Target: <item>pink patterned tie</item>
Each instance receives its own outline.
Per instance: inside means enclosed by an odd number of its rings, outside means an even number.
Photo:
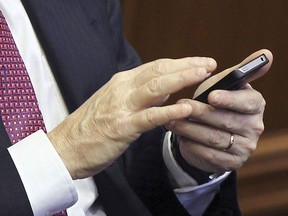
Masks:
[[[0,107],[2,120],[11,141],[14,144],[29,135],[40,129],[46,131],[43,119],[38,104],[32,84],[23,61],[20,55],[6,21],[1,11],[0,12]],[[57,216],[67,216],[66,210],[54,215]]]

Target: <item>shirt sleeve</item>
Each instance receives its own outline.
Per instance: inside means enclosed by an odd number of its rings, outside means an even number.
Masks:
[[[219,191],[220,185],[227,177],[230,173],[229,171],[205,184],[199,185],[197,183],[192,177],[182,170],[180,166],[177,163],[173,156],[171,149],[171,143],[170,139],[172,132],[168,131],[165,136],[163,146],[163,155],[164,161],[169,171],[173,178],[179,186],[179,188],[173,189],[178,199],[186,210],[192,215],[199,216],[203,214],[206,209],[212,201],[217,192]]]
[[[68,171],[45,133],[41,130],[38,131],[22,140],[8,149],[17,169],[25,188],[28,197],[35,216],[49,215],[58,212],[71,206],[77,201],[78,197],[76,189],[72,179]]]

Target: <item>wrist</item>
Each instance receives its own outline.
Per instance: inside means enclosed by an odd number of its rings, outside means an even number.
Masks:
[[[181,152],[180,153],[179,143],[177,142],[177,138],[175,134],[172,133],[171,138],[171,150],[174,158],[183,171],[185,172],[195,180],[198,184],[198,185],[203,184],[208,182],[214,178],[214,173],[206,172],[191,165],[183,158]]]
[[[74,169],[75,167],[73,164],[76,160],[72,158],[70,152],[69,148],[67,148],[67,140],[65,143],[64,138],[64,137],[60,135],[59,131],[58,126],[51,131],[46,134],[47,136],[57,153],[60,158],[68,171],[73,180],[77,179],[76,170]]]

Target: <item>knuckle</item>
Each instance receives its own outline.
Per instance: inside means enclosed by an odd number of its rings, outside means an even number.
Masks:
[[[154,112],[155,108],[151,108],[151,112],[148,112],[146,116],[146,121],[147,121],[149,125],[156,125],[156,121],[157,123],[156,118],[156,117],[154,113],[156,112]]]
[[[157,59],[159,60],[155,60],[154,63],[153,68],[152,68],[154,73],[157,75],[162,75],[166,73],[167,71],[167,67],[166,65],[169,60],[167,59]]]
[[[148,124],[149,125],[153,127],[153,126],[155,127],[161,124],[161,122],[159,122],[161,118],[160,119],[158,114],[157,116],[157,109],[156,107],[152,107],[148,113],[147,111],[146,120],[146,121]]]
[[[257,104],[256,103],[254,99],[247,100],[247,103],[244,104],[244,109],[246,113],[253,113],[255,110]]]
[[[207,70],[203,67],[197,67],[193,69],[194,71],[193,75],[195,79],[201,79],[205,78],[205,77]]]
[[[113,126],[111,130],[112,130],[113,137],[121,137],[119,136],[123,135],[123,131],[126,131],[127,124],[125,124],[125,121],[119,119],[117,120],[116,121],[114,127]]]
[[[255,129],[255,132],[257,136],[260,136],[264,131],[265,127],[263,121],[260,121],[257,125]]]
[[[220,144],[222,144],[224,139],[224,135],[223,131],[215,129],[211,129],[213,130],[210,130],[209,137],[209,144],[214,147],[219,148],[224,148],[220,146],[222,145]]]
[[[257,146],[256,143],[252,143],[248,145],[247,148],[248,154],[250,155],[255,151]]]
[[[179,113],[183,113],[182,114],[186,112],[182,109],[178,110],[180,109],[168,109],[163,112],[161,113],[165,115],[165,119],[170,120],[176,119],[179,114]],[[175,128],[179,128],[179,123],[178,121],[174,121],[173,125],[174,124],[173,128],[174,127]]]
[[[160,92],[162,87],[161,80],[157,79],[158,78],[153,78],[152,80],[147,83],[147,87],[150,92],[154,95],[156,95]]]
[[[217,157],[216,153],[214,152],[216,151],[205,151],[207,152],[203,152],[203,157],[204,161],[206,161],[210,163],[215,163],[214,166],[216,165]]]
[[[215,60],[211,58],[205,57],[189,57],[188,60],[188,67],[202,66],[206,67],[213,66],[217,64]]]
[[[256,150],[257,146],[257,141],[255,140],[246,139],[245,143],[247,144],[244,147],[246,151],[245,150],[242,154],[242,158],[244,156],[248,157],[249,156]]]
[[[251,99],[247,101],[248,102],[244,104],[244,108],[247,114],[248,113],[252,114],[258,112],[263,112],[265,108],[266,104],[266,102],[261,93],[255,91],[256,96],[255,98],[251,98]],[[255,99],[256,98],[258,99]]]
[[[264,98],[263,97],[260,103],[260,112],[264,112],[266,106],[266,102]]]
[[[182,84],[183,83],[187,83],[188,77],[187,78],[187,73],[184,72],[186,71],[179,73],[178,74],[176,78],[177,79],[177,83]]]
[[[189,57],[187,58],[188,62],[187,60],[187,66],[190,68],[192,68],[198,65],[197,63],[199,62],[200,58],[201,57]]]
[[[205,59],[204,57],[200,57],[196,56],[197,57],[188,57],[188,59],[187,63],[188,67],[196,67],[202,65],[203,65],[204,59]]]
[[[212,106],[208,106],[204,105],[201,103],[196,103],[192,106],[194,106],[194,114],[196,118],[197,116],[197,119],[202,120],[200,119],[205,119],[205,115],[206,117],[207,113],[212,112],[214,108]]]
[[[257,137],[257,138],[264,132],[265,128],[265,127],[262,116],[261,117],[259,116],[254,117],[256,118],[252,118],[248,121],[251,123],[247,123],[245,127],[247,132],[249,133],[251,137]]]
[[[224,112],[223,119],[223,126],[226,130],[231,131],[234,127],[234,123],[236,119],[236,115],[234,113],[230,112]]]
[[[246,142],[246,145],[242,147],[244,147],[244,148],[241,152],[241,154],[231,154],[231,156],[229,160],[226,164],[227,164],[226,169],[229,170],[234,170],[238,169],[243,166],[245,162],[249,159],[250,156],[256,149],[257,144],[254,142]]]
[[[124,72],[117,72],[119,73],[115,73],[112,77],[111,80],[115,80],[113,81],[118,80],[122,80],[124,76]]]
[[[248,159],[248,157],[243,155],[243,156],[232,155],[232,159],[228,167],[226,168],[230,170],[235,170],[241,168]]]

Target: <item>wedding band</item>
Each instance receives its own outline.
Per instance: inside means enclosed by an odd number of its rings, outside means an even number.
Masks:
[[[224,151],[226,151],[230,149],[233,145],[235,141],[235,135],[233,133],[229,133],[231,134],[229,144],[225,149],[224,147]]]

